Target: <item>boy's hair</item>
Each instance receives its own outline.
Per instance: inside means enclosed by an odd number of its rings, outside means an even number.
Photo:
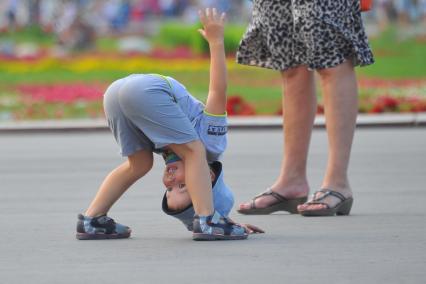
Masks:
[[[167,188],[166,193],[167,205],[170,210],[175,211],[182,210],[188,207],[192,203],[188,193],[185,189],[185,192],[179,192],[181,193],[174,195],[177,197],[172,198],[168,195],[170,194],[174,194],[173,192],[168,189]],[[173,200],[173,202],[170,201]]]
[[[165,164],[168,164],[173,162],[180,161],[181,159],[180,157],[173,152],[171,151],[166,151],[162,153],[162,156],[165,162]]]

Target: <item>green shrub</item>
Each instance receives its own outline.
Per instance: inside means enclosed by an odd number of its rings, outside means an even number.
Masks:
[[[190,46],[192,34],[197,33],[195,25],[186,25],[176,22],[169,22],[161,25],[160,29],[159,34],[155,36],[154,41],[157,44],[164,47],[169,47],[171,48],[184,45],[185,46]]]
[[[55,40],[55,36],[51,33],[46,32],[42,30],[39,26],[34,25],[32,26],[28,26],[20,30],[14,31],[8,31],[0,34],[0,39],[6,39],[11,40],[18,43],[27,42],[33,42],[42,45],[48,45],[52,44]]]
[[[225,41],[225,50],[229,53],[233,53],[235,52],[246,29],[246,27],[245,26],[237,25],[230,25],[226,26],[224,35]]]
[[[189,46],[193,52],[200,54],[205,54],[209,52],[208,45],[207,43],[197,31],[202,26],[198,24],[194,25],[190,25],[174,22],[166,23],[161,26],[159,33],[154,40],[155,43],[161,46],[171,48],[179,46]],[[225,49],[226,53],[235,53],[241,38],[245,30],[244,26],[229,24],[225,28],[224,36],[225,42]]]

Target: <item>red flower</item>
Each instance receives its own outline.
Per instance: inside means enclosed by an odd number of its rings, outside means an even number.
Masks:
[[[415,96],[411,97],[405,98],[405,100],[410,106],[410,111],[415,112],[422,112],[426,111],[426,99],[422,99],[418,97],[413,97]]]
[[[232,96],[227,98],[227,111],[228,115],[232,116],[233,115],[255,115],[255,111],[254,107],[245,101],[242,97],[238,96]]]
[[[378,102],[383,105],[383,107],[387,109],[390,109],[395,110],[398,105],[398,100],[395,98],[388,96],[383,96],[378,98]]]
[[[369,113],[380,113],[384,112],[384,109],[382,105],[378,104],[374,105],[372,109],[370,109]]]
[[[397,111],[397,109],[400,103],[396,98],[388,96],[380,96],[373,101],[373,105],[372,109],[370,109],[369,113],[393,112]]]

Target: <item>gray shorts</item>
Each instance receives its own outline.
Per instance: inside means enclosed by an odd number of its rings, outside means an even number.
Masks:
[[[109,86],[104,95],[104,109],[109,126],[120,148],[121,156],[128,156],[142,149],[153,151],[157,151],[170,144],[183,144],[200,139],[190,120],[177,103],[168,81],[160,76],[152,74],[134,74],[114,82]]]

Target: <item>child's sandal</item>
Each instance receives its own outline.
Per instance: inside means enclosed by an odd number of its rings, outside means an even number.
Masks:
[[[93,218],[79,214],[78,217],[76,238],[80,240],[91,240],[112,239],[116,239],[129,238],[132,230],[128,227],[121,224],[117,223],[111,218],[105,215]]]
[[[222,216],[216,211],[212,215],[208,216],[201,216],[195,215],[193,222],[193,240],[200,241],[230,240],[240,240],[247,239],[248,235],[245,229],[241,226],[226,218]]]

